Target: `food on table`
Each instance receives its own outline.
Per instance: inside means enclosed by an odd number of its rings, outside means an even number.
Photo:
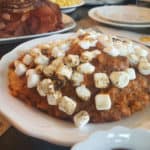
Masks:
[[[51,1],[58,4],[60,7],[67,7],[80,4],[81,2],[81,0],[49,0]]]
[[[49,0],[23,0],[25,1],[19,0],[1,0],[0,3],[0,38],[11,37],[25,35],[36,34],[59,30],[59,29],[63,28],[62,17],[62,15],[60,9],[58,5],[48,1]]]
[[[57,40],[46,44],[38,45],[18,57],[19,58],[10,64],[8,76],[9,80],[9,87],[11,94],[20,100],[47,113],[52,116],[63,120],[74,121],[76,126],[82,127],[89,122],[97,123],[102,122],[110,122],[119,120],[123,118],[131,116],[132,114],[145,108],[150,103],[150,63],[148,59],[148,51],[130,41],[121,40],[116,37],[94,32],[96,31],[79,30],[75,35],[62,40]]]
[[[143,42],[150,42],[150,36],[144,36],[140,38],[140,41]]]

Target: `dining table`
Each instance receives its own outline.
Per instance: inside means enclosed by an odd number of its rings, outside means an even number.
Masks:
[[[60,146],[50,143],[34,138],[27,135],[25,135],[19,131],[14,127],[10,126],[8,130],[1,136],[0,137],[0,150],[69,150],[70,148],[71,147]],[[79,29],[80,28],[95,28],[95,29],[100,31],[101,28],[100,27],[110,28],[115,30],[119,29],[116,27],[115,28],[110,26],[101,24],[95,21],[94,21],[88,17],[88,11],[95,6],[88,5],[84,5],[84,6],[78,8],[73,12],[69,14],[76,22],[77,24],[76,28],[71,31],[75,31]],[[1,57],[8,52],[14,48],[21,43],[12,43],[8,44],[1,44],[0,47],[0,57]],[[143,34],[145,33],[150,35],[150,29],[147,28],[143,29],[134,29],[118,28],[120,29],[118,30],[123,30],[129,32],[134,32],[140,34],[140,33]]]

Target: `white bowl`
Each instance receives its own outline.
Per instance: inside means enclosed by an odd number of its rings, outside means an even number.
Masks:
[[[148,108],[143,110],[143,111],[136,113],[130,117],[117,122],[107,123],[93,124],[89,124],[85,127],[81,129],[75,128],[74,124],[69,122],[61,121],[63,120],[56,119],[41,112],[36,109],[33,108],[26,105],[10,94],[8,87],[8,67],[11,62],[19,57],[22,52],[34,47],[39,44],[46,43],[57,40],[62,39],[66,39],[70,38],[76,34],[72,33],[68,33],[66,34],[59,34],[47,37],[32,40],[24,43],[20,45],[10,52],[3,57],[0,62],[0,111],[11,123],[13,125],[22,132],[26,134],[46,141],[57,144],[61,145],[70,146],[83,140],[84,140],[95,131],[104,130],[108,130],[119,125],[124,126],[130,128],[142,127],[146,128],[150,128],[150,118],[149,120],[150,113],[150,109]]]
[[[121,127],[117,127],[107,131],[99,131],[93,134],[86,140],[80,143],[75,145],[71,150],[113,150],[121,148],[132,150],[150,150],[150,132],[143,129],[132,129]]]

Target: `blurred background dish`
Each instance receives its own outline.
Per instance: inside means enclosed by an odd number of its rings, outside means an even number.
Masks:
[[[118,23],[133,24],[150,24],[150,9],[143,7],[138,7],[134,5],[128,5],[126,6],[107,6],[101,7],[101,8],[97,10],[97,15],[102,18],[109,21]],[[133,13],[128,13],[131,12]]]
[[[83,2],[83,0],[68,0],[70,1],[66,0],[50,0],[53,2],[59,5],[60,7],[64,9],[70,7],[75,7],[82,4]]]
[[[58,5],[54,3],[50,2],[46,0],[23,0],[25,1],[19,0],[21,1],[13,0],[1,0],[0,3],[0,38],[7,38],[21,36],[29,35],[34,34],[38,34],[50,32],[59,30],[64,28],[64,25],[62,21],[62,16],[61,11]]]
[[[63,13],[70,13],[74,11],[79,7],[85,4],[84,0],[49,0],[51,1],[57,4],[58,4],[61,9]]]
[[[47,36],[55,34],[61,33],[74,29],[76,27],[76,23],[73,18],[65,14],[62,14],[62,21],[64,25],[64,28],[57,31],[44,33],[40,34],[29,35],[23,36],[14,37],[8,38],[0,38],[0,45],[3,44],[17,43],[22,42],[26,40],[32,39],[35,38]]]
[[[128,0],[105,0],[105,4],[114,4],[112,5],[117,4],[121,4],[127,1]]]
[[[93,9],[89,10],[88,14],[90,18],[96,21],[104,24],[113,26],[117,27],[132,28],[132,29],[139,28],[149,28],[150,26],[150,24],[149,23],[145,24],[140,23],[142,24],[126,23],[116,22],[109,20],[105,19],[98,14],[100,13],[98,13],[100,9],[103,9],[103,7],[95,7],[96,8],[91,8]],[[108,11],[110,7],[113,7],[111,6],[105,6],[104,7],[107,8]]]

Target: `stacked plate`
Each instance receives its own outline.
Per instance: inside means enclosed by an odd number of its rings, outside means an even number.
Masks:
[[[120,4],[125,2],[126,1],[128,0],[85,0],[86,4],[91,5],[98,5],[111,4]]]
[[[144,7],[140,7],[129,5],[127,6],[108,6],[98,7],[94,8],[89,11],[89,16],[93,19],[99,22],[110,25],[119,27],[136,28],[149,28],[150,26],[150,9]]]
[[[76,27],[76,23],[74,19],[71,17],[65,14],[62,14],[62,19],[64,26],[64,28],[59,30],[45,33],[40,34],[28,35],[15,37],[7,38],[0,38],[0,45],[4,44],[17,43],[28,40],[35,38],[41,37],[48,36],[55,34],[66,32],[70,30],[71,30]]]

